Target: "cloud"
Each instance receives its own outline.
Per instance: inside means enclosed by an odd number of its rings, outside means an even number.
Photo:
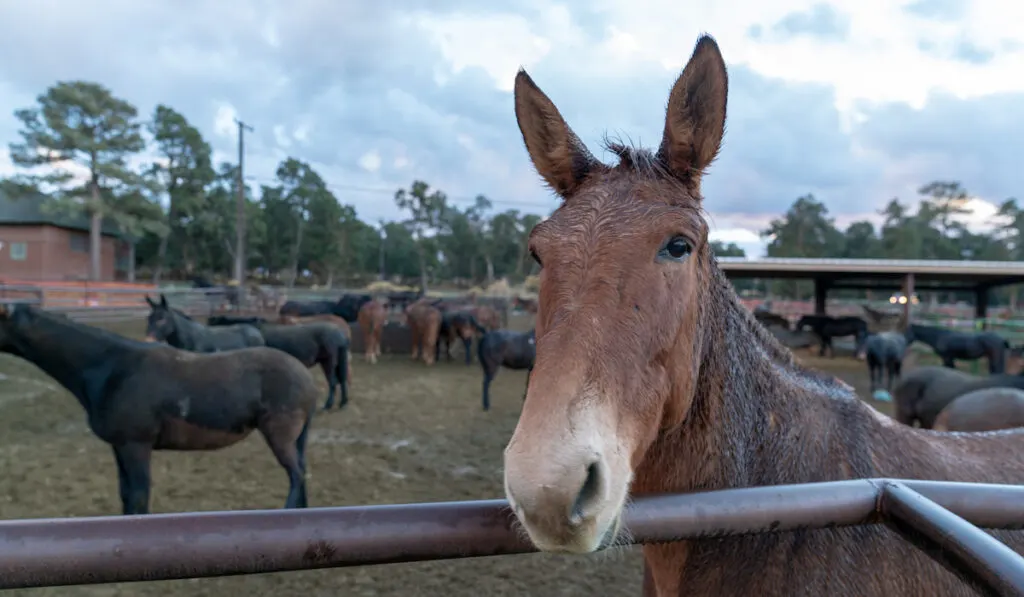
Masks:
[[[308,161],[367,220],[397,217],[392,190],[419,178],[447,192],[460,206],[482,193],[493,199],[496,208],[547,214],[559,203],[540,184],[527,156],[515,121],[510,90],[517,68],[524,65],[595,152],[605,132],[651,146],[659,142],[667,93],[702,30],[715,34],[730,67],[729,119],[723,153],[706,178],[705,194],[717,237],[759,247],[755,233],[799,196],[810,192],[825,202],[840,224],[872,216],[892,195],[912,200],[919,185],[934,179],[958,179],[987,205],[1023,192],[1014,157],[1024,151],[1024,32],[1024,6],[995,0],[942,0],[837,2],[726,0],[694,6],[665,0],[513,1],[492,6],[464,0],[397,0],[387,3],[342,3],[325,0],[260,0],[250,3],[214,3],[186,0],[172,5],[109,0],[102,14],[80,4],[40,0],[5,4],[0,9],[0,54],[22,57],[0,64],[0,141],[15,141],[19,124],[10,115],[58,79],[98,80],[138,106],[145,119],[159,102],[177,108],[207,135],[217,160],[236,161],[237,117],[255,128],[246,135],[246,173],[252,185],[271,184],[278,161],[290,155]]]
[[[841,41],[848,36],[850,29],[850,19],[846,15],[827,3],[817,3],[807,10],[789,13],[777,21],[771,28],[772,33],[779,37],[789,37],[806,36],[824,41]]]

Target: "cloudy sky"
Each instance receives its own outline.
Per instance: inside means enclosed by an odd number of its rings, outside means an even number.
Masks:
[[[755,233],[800,195],[811,192],[826,203],[840,225],[870,217],[892,196],[913,200],[918,186],[935,179],[960,180],[976,197],[973,224],[990,222],[994,204],[1024,192],[1024,4],[998,0],[862,0],[843,2],[728,0],[681,2],[669,0],[514,0],[492,3],[463,0],[293,0],[140,2],[136,0],[106,0],[101,3],[36,0],[0,5],[0,175],[12,171],[5,144],[16,139],[17,124],[12,114],[57,80],[86,79],[101,82],[149,115],[159,101],[180,110],[210,138],[220,160],[235,160],[236,115],[255,127],[247,146],[247,172],[254,184],[270,182],[277,162],[288,154],[313,163],[343,202],[354,204],[363,219],[396,218],[392,190],[421,178],[464,205],[481,192],[497,207],[548,214],[557,204],[530,167],[514,118],[511,90],[516,69],[523,64],[597,156],[605,133],[653,146],[659,142],[668,90],[702,30],[716,36],[730,69],[729,117],[724,150],[704,183],[716,238],[737,242],[757,255],[763,246]]]

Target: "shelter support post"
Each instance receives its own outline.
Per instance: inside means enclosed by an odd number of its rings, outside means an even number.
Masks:
[[[830,285],[829,281],[824,279],[814,278],[814,315],[826,315],[827,296]]]
[[[903,308],[903,318],[906,325],[910,325],[911,321],[912,299],[915,293],[915,277],[913,273],[907,273],[904,278],[903,283],[903,294],[906,299]]]
[[[975,290],[975,318],[984,320],[987,316],[987,312],[989,300],[989,290],[987,286],[979,285]]]

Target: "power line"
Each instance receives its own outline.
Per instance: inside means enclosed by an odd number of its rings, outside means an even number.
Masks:
[[[327,187],[332,190],[338,190],[380,194],[386,194],[393,197],[398,188],[371,187],[367,187],[356,185],[329,183],[325,183]],[[507,200],[499,200],[493,199],[484,195],[492,204],[516,207],[533,207],[551,210],[557,206],[538,202]],[[247,177],[247,180],[264,184],[275,184],[279,182],[273,179],[257,177]],[[458,202],[471,202],[475,201],[476,197],[465,197],[446,195],[448,199]]]

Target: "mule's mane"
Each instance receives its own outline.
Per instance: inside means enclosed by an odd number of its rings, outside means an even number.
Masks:
[[[51,326],[61,329],[71,328],[89,337],[114,343],[124,347],[136,348],[141,347],[149,347],[148,344],[107,330],[78,322],[68,317],[63,316],[41,309],[34,308],[26,304],[17,304],[14,309],[12,315],[27,318],[31,326],[35,327],[41,324],[45,326]]]
[[[802,379],[824,385],[831,389],[844,392],[848,389],[832,376],[825,375],[800,363],[790,349],[786,347],[763,325],[755,318],[753,313],[742,304],[731,283],[718,266],[716,261],[712,262],[712,282],[716,287],[716,295],[727,298],[725,308],[731,314],[752,334],[759,348],[763,350],[773,364]]]

